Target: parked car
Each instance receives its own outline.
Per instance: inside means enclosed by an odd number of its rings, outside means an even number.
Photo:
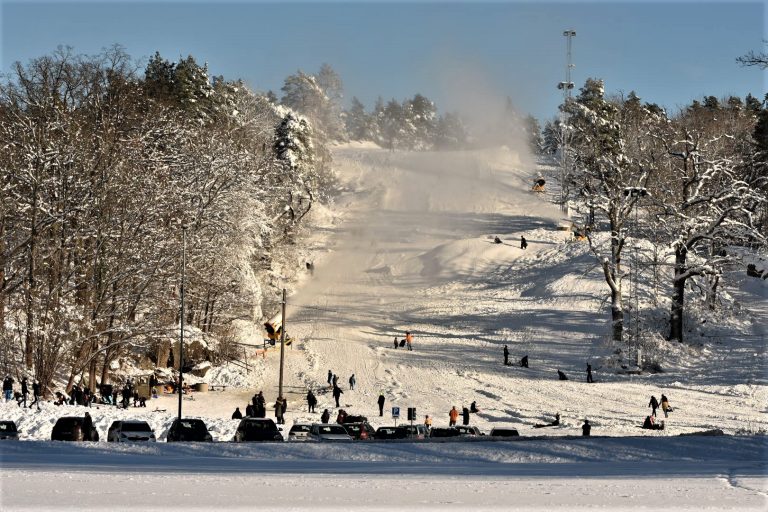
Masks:
[[[233,441],[238,442],[271,441],[284,441],[283,437],[273,420],[270,418],[258,418],[248,417],[241,420],[237,428]]]
[[[309,439],[309,435],[311,428],[312,424],[308,423],[295,423],[289,431],[288,436],[288,441],[304,441]]]
[[[18,431],[16,426],[14,422],[9,420],[8,421],[0,421],[0,440],[18,440]]]
[[[147,422],[134,420],[118,420],[113,422],[108,431],[107,442],[130,442],[134,441],[143,442],[155,442],[156,438],[154,432]]]
[[[419,424],[413,425],[403,425],[399,427],[405,430],[407,439],[417,440],[421,440],[425,439],[429,437],[429,432],[426,426]]]
[[[490,431],[490,436],[495,437],[516,437],[520,435],[517,430],[513,428],[495,427]]]
[[[311,428],[309,436],[311,440],[320,441],[350,441],[353,439],[343,425],[336,424],[313,424]]]
[[[459,436],[478,436],[485,435],[480,431],[478,427],[472,426],[456,426],[455,429],[459,432]]]
[[[343,424],[345,425],[349,423],[353,423],[366,422],[368,421],[368,418],[364,416],[358,415],[348,415],[344,417]]]
[[[439,438],[456,437],[460,436],[460,432],[454,427],[443,428],[437,427],[433,427],[430,431],[430,437],[435,438]]]
[[[355,440],[370,440],[374,439],[375,433],[375,429],[366,420],[361,422],[347,423],[343,425],[351,437]]]
[[[60,417],[55,424],[52,430],[51,439],[55,441],[84,441],[87,437],[85,432],[83,432],[84,417],[67,416],[65,417]],[[92,427],[90,434],[90,441],[99,441],[99,436],[98,431]]]
[[[180,421],[177,417],[172,423],[167,436],[167,442],[212,442],[213,439],[204,422],[200,419],[188,418],[182,418]]]
[[[380,427],[376,430],[375,435],[375,439],[378,440],[403,439],[407,439],[408,433],[404,428],[401,427],[387,426],[384,427]]]

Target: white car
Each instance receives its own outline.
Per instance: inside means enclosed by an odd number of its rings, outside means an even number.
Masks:
[[[313,424],[310,429],[309,438],[316,441],[352,441],[352,438],[344,427],[338,424]]]
[[[288,436],[288,441],[305,441],[309,439],[310,432],[313,424],[307,423],[295,423],[289,431]]]
[[[155,442],[156,438],[152,429],[146,421],[126,420],[119,420],[113,422],[108,431],[107,442]]]

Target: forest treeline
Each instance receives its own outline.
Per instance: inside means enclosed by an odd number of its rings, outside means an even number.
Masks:
[[[95,56],[77,55],[65,47],[25,64],[17,63],[0,85],[0,167],[3,176],[0,200],[0,340],[6,370],[30,372],[46,387],[56,378],[68,380],[68,388],[83,375],[88,383],[108,382],[110,365],[130,352],[146,353],[157,366],[166,366],[172,353],[170,345],[178,326],[182,239],[186,237],[186,322],[221,340],[230,336],[232,321],[239,317],[260,321],[262,305],[273,306],[278,300],[277,279],[297,264],[299,223],[317,201],[326,201],[335,191],[325,136],[302,114],[266,95],[250,91],[243,83],[212,76],[190,56],[171,63],[156,53],[143,69],[117,46]]]

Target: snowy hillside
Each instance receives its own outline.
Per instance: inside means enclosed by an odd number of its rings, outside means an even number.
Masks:
[[[346,191],[332,210],[315,211],[314,271],[288,299],[287,332],[298,341],[285,350],[285,387],[288,403],[287,421],[316,420],[325,407],[335,416],[337,410],[327,386],[327,371],[337,374],[342,388],[341,407],[352,413],[367,415],[375,426],[391,424],[390,407],[416,407],[420,421],[429,413],[437,427],[447,425],[450,407],[463,408],[475,400],[482,412],[472,415],[471,423],[485,430],[497,425],[515,426],[523,435],[577,435],[584,418],[589,418],[597,435],[660,435],[637,428],[648,413],[649,396],[667,394],[673,407],[664,435],[719,428],[727,433],[768,431],[765,339],[760,330],[766,322],[766,288],[750,282],[731,291],[746,311],[733,328],[734,335],[699,347],[667,345],[664,374],[622,375],[609,363],[616,347],[607,342],[608,318],[605,283],[586,244],[569,240],[567,232],[556,229],[566,221],[545,194],[532,193],[529,186],[538,171],[508,150],[447,153],[395,153],[356,143],[335,148],[335,163]],[[271,349],[264,358],[253,353],[248,372],[234,366],[212,370],[206,380],[230,386],[223,392],[196,393],[184,402],[185,414],[206,417],[217,440],[230,440],[236,423],[228,419],[236,405],[243,409],[252,394],[262,388],[269,404],[277,397],[279,350]],[[176,413],[176,396],[165,396],[149,401],[149,408],[118,411],[103,406],[93,414],[102,435],[113,418],[145,415],[162,436]],[[45,403],[43,413],[33,413],[5,404],[3,416],[18,422],[24,439],[48,439],[52,422],[66,410]],[[531,367],[503,366],[503,345],[508,344],[512,363],[528,354]],[[414,351],[393,347],[393,338],[401,339],[407,329],[415,334]],[[309,387],[319,396],[318,414],[307,415],[304,398]],[[538,430],[533,425],[550,421],[557,411],[562,415],[560,427]],[[376,400],[380,392],[386,396],[385,417],[379,418]],[[586,384],[584,369],[591,362],[597,382]],[[570,381],[558,381],[557,369],[569,375]],[[354,373],[358,384],[350,391],[348,379]],[[528,240],[528,249],[520,249],[520,235]]]

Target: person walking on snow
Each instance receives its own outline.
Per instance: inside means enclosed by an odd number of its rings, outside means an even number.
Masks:
[[[37,409],[40,410],[39,401],[41,394],[41,387],[37,380],[35,379],[32,386],[33,392],[33,397],[34,399],[32,403],[30,403],[29,408],[32,408],[33,405],[37,404]]]
[[[27,382],[27,378],[23,376],[21,383],[21,391],[23,406],[25,409],[27,406],[27,399],[29,392]]]
[[[321,423],[326,424],[329,422],[330,418],[330,414],[328,410],[329,409],[325,409],[321,416]]]
[[[383,416],[383,411],[385,400],[383,393],[380,393],[379,397],[378,398],[378,405],[379,409],[380,417]]]
[[[242,413],[239,408],[240,407],[236,407],[236,408],[232,415],[232,419],[242,419],[243,417]]]
[[[591,426],[588,420],[589,419],[585,419],[582,428],[582,435],[586,437],[591,435]]]
[[[648,406],[652,408],[652,415],[656,417],[656,411],[659,406],[659,404],[655,396],[652,395]]]
[[[451,410],[449,412],[449,427],[451,426],[455,426],[458,418],[458,411],[454,405]]]
[[[587,383],[593,383],[592,369],[591,364],[588,363],[587,366],[586,370],[587,374]]]
[[[528,359],[528,355],[525,355],[522,359],[521,357],[520,365],[521,367],[528,368],[529,366]]]
[[[467,407],[463,407],[462,413],[463,421],[463,425],[465,426],[469,425],[470,413],[468,408]]]
[[[330,385],[331,385],[333,377],[333,374],[331,370],[328,371],[327,379],[327,383]]]
[[[408,331],[406,331],[406,336],[405,336],[407,347],[409,351],[412,351],[412,349],[413,335]]]
[[[338,377],[335,373],[332,377],[332,385],[333,387],[337,387],[338,379]]]
[[[397,349],[398,347],[398,340],[396,336],[394,339],[394,348]]]
[[[353,373],[349,379],[350,389],[353,391],[356,383],[356,379],[354,374]]]
[[[527,241],[524,236],[521,236],[521,246],[520,246],[523,250],[527,249],[528,244]]]
[[[3,382],[3,391],[6,402],[10,401],[13,396],[13,380],[10,376],[6,376]]]
[[[280,397],[278,397],[274,405],[276,422],[278,424],[284,424],[283,407],[283,399]]]
[[[336,403],[336,407],[340,406],[339,402],[340,396],[343,392],[338,386],[334,386],[333,392],[332,393]]]
[[[504,365],[509,365],[509,353],[508,346],[506,345],[504,345],[503,353],[504,357]]]
[[[315,411],[315,407],[317,403],[317,400],[312,390],[310,389],[307,394],[306,401],[307,399],[308,408],[308,412],[310,412],[314,413]]]
[[[432,418],[428,415],[425,416],[424,425],[428,430],[431,429],[432,425]]]
[[[669,413],[672,409],[667,398],[663,393],[661,396],[661,407],[664,413],[666,419],[668,416],[668,411]]]

